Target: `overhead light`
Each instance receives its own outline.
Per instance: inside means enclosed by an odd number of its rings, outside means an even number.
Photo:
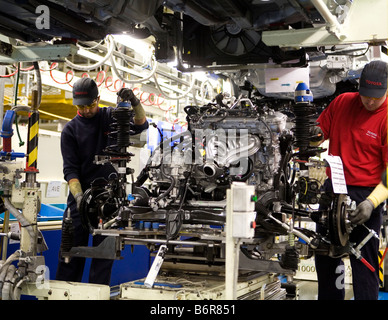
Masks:
[[[153,47],[150,43],[145,40],[141,39],[137,39],[130,36],[131,35],[123,34],[121,34],[117,35],[113,35],[114,40],[124,45],[129,48],[133,49],[135,52],[139,52],[143,54],[147,52],[152,52],[154,48]]]

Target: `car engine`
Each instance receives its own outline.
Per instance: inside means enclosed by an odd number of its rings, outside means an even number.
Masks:
[[[350,251],[348,237],[352,228],[348,219],[349,203],[345,194],[327,194],[321,191],[321,182],[309,176],[309,168],[323,165],[323,161],[312,159],[326,149],[309,146],[314,137],[311,131],[318,113],[310,100],[278,104],[260,99],[243,97],[229,98],[219,94],[213,102],[203,106],[186,106],[187,130],[163,140],[151,155],[146,165],[131,186],[130,197],[127,196],[127,177],[132,171],[127,165],[132,155],[125,150],[130,144],[130,125],[132,116],[130,104],[118,105],[116,115],[118,119],[116,126],[112,130],[117,137],[116,144],[108,148],[107,154],[96,156],[96,163],[103,165],[114,165],[118,174],[108,180],[98,178],[84,194],[80,210],[85,227],[93,234],[105,235],[111,243],[116,259],[120,258],[120,252],[125,244],[146,244],[152,252],[162,245],[168,248],[163,265],[165,272],[176,273],[184,264],[184,272],[199,273],[198,264],[203,266],[202,272],[223,274],[221,269],[225,262],[225,227],[227,223],[227,191],[236,183],[254,187],[255,218],[252,224],[254,235],[249,239],[241,239],[240,271],[246,273],[266,271],[293,275],[298,266],[300,256],[311,257],[314,253],[340,257]],[[62,249],[62,254],[69,257],[83,255],[94,257],[112,257],[105,249],[93,254],[94,247],[80,248],[68,246]],[[327,227],[328,233],[323,235],[301,225],[303,221],[313,222]],[[324,204],[327,209],[321,211],[318,206]]]

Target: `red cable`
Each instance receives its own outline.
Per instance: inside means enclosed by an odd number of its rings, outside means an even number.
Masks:
[[[34,67],[33,65],[27,68],[20,68],[21,71],[29,71],[35,68]]]
[[[54,82],[58,83],[59,84],[69,84],[71,87],[70,82],[73,80],[74,76],[74,72],[71,70],[67,71],[66,75],[65,78],[66,76],[66,81],[64,82],[60,82],[55,79],[52,73],[52,70],[54,70],[50,68],[50,75]],[[70,80],[68,80],[68,75],[71,74],[72,76]]]
[[[107,85],[109,79],[113,79],[112,76],[108,76],[105,80],[105,86],[109,91],[109,87],[113,85],[113,81],[108,87],[108,83]]]
[[[140,89],[136,87],[132,89],[133,92],[135,96],[138,96],[140,93]],[[139,93],[134,93],[137,91],[139,91]]]
[[[152,99],[152,97],[155,97],[155,93],[150,93],[148,99],[148,100],[150,103],[150,105],[155,105],[155,98]]]
[[[51,67],[47,70],[41,69],[40,67],[40,71],[45,71],[43,72],[47,71],[50,71],[55,69],[58,65],[58,64],[59,63],[55,62],[53,63],[52,63]]]
[[[159,107],[160,105],[164,103],[165,99],[163,97],[162,102],[159,102],[159,100],[162,95],[163,94],[159,94],[158,96],[156,105]]]
[[[116,81],[114,83],[114,87],[115,91],[113,92],[117,92],[120,91],[123,86],[122,81],[120,79],[116,79]],[[116,85],[119,81],[120,85],[119,89],[117,89]]]
[[[116,86],[118,81],[122,82],[118,79],[114,82],[114,85],[113,82],[108,86],[107,83],[108,79],[113,79],[112,76],[108,76],[105,81],[105,86],[109,91],[114,92],[118,92],[120,89],[117,89]],[[113,84],[114,86],[114,90],[111,90],[110,88]],[[120,82],[120,87],[121,88],[121,87],[122,86]]]
[[[6,75],[0,75],[1,78],[6,78],[10,77],[14,75],[18,72],[18,71],[17,67],[16,69],[12,74]]]
[[[146,103],[147,100],[149,100],[149,96],[145,99],[142,98],[142,97],[146,92],[143,91],[140,95],[140,100],[141,104],[148,106],[149,106],[153,105],[151,104]]]
[[[100,87],[103,82],[104,82],[106,74],[105,71],[99,71],[96,76],[96,82],[98,87]],[[102,78],[101,81],[98,80],[101,74],[102,74]]]

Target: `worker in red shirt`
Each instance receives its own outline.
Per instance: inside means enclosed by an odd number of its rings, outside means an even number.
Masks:
[[[318,124],[322,131],[325,140],[329,140],[328,154],[341,157],[349,197],[358,205],[366,199],[381,180],[381,174],[385,169],[388,161],[387,142],[387,66],[386,62],[375,60],[365,66],[361,74],[359,86],[359,92],[347,92],[336,97],[317,119]],[[379,281],[378,272],[378,258],[379,242],[377,238],[372,238],[362,247],[361,254],[375,269],[375,273],[371,271],[359,260],[354,255],[350,255],[354,298],[362,300],[378,300]],[[345,293],[343,279],[344,270],[342,259],[320,255],[316,255],[315,260],[318,279],[318,299],[328,299],[333,300],[344,299]],[[382,221],[382,204],[371,210],[355,210],[349,219],[355,226],[350,235],[350,242],[357,244],[367,236],[368,230],[362,224],[379,234]],[[330,168],[327,168],[328,179],[324,183],[324,191],[332,191]],[[317,226],[317,231],[324,234],[328,231],[321,226]]]

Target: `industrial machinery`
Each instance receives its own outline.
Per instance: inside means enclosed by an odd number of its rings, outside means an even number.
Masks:
[[[45,299],[49,296],[53,299],[75,298],[79,299],[81,294],[83,299],[109,299],[109,286],[82,284],[69,284],[65,282],[49,281],[49,271],[45,263],[45,258],[42,253],[48,249],[45,239],[38,226],[38,214],[41,209],[41,191],[37,176],[39,172],[37,165],[38,151],[39,115],[40,95],[38,90],[32,90],[32,106],[16,106],[6,112],[0,134],[3,140],[3,147],[0,153],[0,166],[1,170],[0,179],[0,209],[3,214],[3,231],[0,235],[1,239],[13,240],[21,244],[18,250],[8,253],[8,241],[2,240],[2,258],[0,262],[0,296],[2,300],[19,300],[22,294]],[[15,152],[12,148],[13,123],[19,111],[29,111],[27,153]],[[26,158],[26,162],[14,160]],[[11,219],[15,219],[17,223],[10,223]]]
[[[131,143],[132,110],[128,102],[120,101],[113,115],[117,122],[111,129],[112,145],[101,155],[95,156],[98,165],[112,165],[118,173],[109,179],[96,179],[84,195],[80,209],[84,225],[91,233],[108,236],[99,247],[73,247],[71,240],[71,219],[64,219],[62,255],[68,260],[75,256],[120,259],[123,246],[130,244],[144,244],[157,255],[144,285],[151,288],[159,275],[165,277],[184,274],[191,276],[205,275],[214,279],[224,278],[230,262],[230,249],[236,253],[233,271],[239,279],[258,279],[264,273],[289,275],[289,288],[292,292],[292,278],[301,256],[310,257],[316,253],[335,257],[352,254],[368,265],[348,239],[353,227],[346,217],[352,206],[345,193],[325,194],[320,189],[320,182],[309,175],[310,169],[324,164],[314,158],[325,150],[312,146],[314,121],[319,112],[309,89],[301,84],[297,89],[293,104],[287,94],[265,92],[265,70],[272,68],[310,67],[311,86],[318,97],[327,101],[342,90],[353,90],[369,48],[386,50],[387,28],[375,23],[386,10],[386,2],[382,0],[374,4],[374,20],[363,19],[367,3],[363,1],[283,1],[156,0],[146,2],[137,0],[129,2],[109,2],[48,1],[41,7],[41,17],[35,3],[27,2],[20,6],[16,1],[3,1],[5,10],[0,10],[2,33],[2,64],[23,61],[33,61],[45,59],[56,60],[65,45],[67,58],[74,50],[68,42],[101,40],[108,34],[125,32],[140,38],[155,37],[155,60],[161,62],[177,61],[179,70],[215,72],[232,80],[234,85],[242,87],[246,83],[255,86],[260,95],[232,97],[220,95],[210,104],[186,106],[187,130],[169,139],[163,139],[136,180],[129,183],[131,153],[126,152]],[[44,259],[38,255],[45,243],[36,226],[36,214],[40,206],[36,164],[28,163],[25,169],[12,161],[19,156],[12,152],[7,140],[12,133],[12,112],[6,129],[2,131],[4,148],[1,154],[1,189],[4,209],[16,216],[22,227],[20,249],[8,259],[0,262],[0,281],[4,298],[18,298],[19,289],[44,278]],[[321,234],[302,226],[301,221],[311,221],[327,228],[327,234]],[[31,43],[60,39],[62,43],[42,46]],[[33,157],[37,152],[34,145],[27,153]],[[32,123],[38,118],[37,110],[32,110]],[[365,21],[367,27],[356,29],[361,21]],[[24,183],[20,185],[21,173],[26,175]],[[3,233],[5,237],[19,237],[11,233]],[[31,122],[31,133],[36,135],[36,129]],[[235,188],[246,191],[232,193]],[[11,263],[17,260],[18,270]],[[371,232],[364,242],[375,235]]]
[[[184,275],[190,277],[207,277],[217,283],[206,294],[210,297],[226,298],[218,282],[235,273],[230,283],[245,280],[254,287],[247,286],[243,296],[269,280],[274,285],[274,274],[288,275],[287,288],[292,295],[295,289],[292,279],[301,256],[310,257],[314,254],[337,256],[354,254],[368,265],[348,240],[352,227],[346,216],[350,209],[346,194],[325,194],[320,189],[320,182],[310,177],[308,168],[316,166],[318,162],[312,158],[326,150],[309,144],[316,137],[312,134],[317,114],[310,90],[301,82],[295,93],[295,102],[280,104],[256,98],[217,96],[214,102],[205,106],[186,106],[188,129],[168,139],[162,139],[136,180],[129,183],[127,176],[134,174],[129,164],[133,155],[126,150],[131,144],[132,107],[128,101],[119,101],[113,115],[116,121],[112,126],[110,135],[112,143],[94,161],[100,165],[112,165],[118,173],[107,179],[96,179],[84,194],[80,209],[84,225],[92,235],[100,234],[107,236],[99,247],[74,247],[71,240],[71,219],[64,219],[61,253],[68,261],[76,256],[97,258],[120,259],[124,245],[146,245],[156,256],[148,276],[142,283],[143,287],[152,288],[159,277],[171,277]],[[23,169],[12,161],[16,158],[25,156],[13,153],[8,141],[12,133],[13,111],[7,112],[2,133],[4,148],[2,155],[2,198],[4,208],[17,217],[22,227],[20,250],[2,262],[0,281],[3,285],[3,298],[16,299],[23,289],[44,281],[44,258],[38,253],[45,249],[45,242],[35,224],[40,200],[36,163],[37,131],[34,125],[38,118],[37,109],[31,108],[27,168]],[[329,232],[323,235],[301,226],[302,219],[326,226]],[[22,185],[18,183],[21,173],[26,173],[26,180]],[[326,210],[318,210],[316,204],[325,204]],[[1,236],[18,237],[10,232]],[[19,260],[17,270],[11,263]],[[34,105],[39,105],[35,91]],[[234,265],[232,272],[227,272],[230,264]]]
[[[27,154],[13,152],[11,144],[11,138],[13,134],[12,125],[16,114],[16,110],[9,110],[5,117],[2,130],[0,134],[3,138],[3,149],[1,153],[1,204],[2,212],[7,212],[4,220],[8,223],[10,213],[16,218],[20,225],[20,233],[9,230],[0,235],[15,240],[20,240],[20,249],[11,254],[7,259],[3,258],[0,262],[0,279],[1,295],[3,300],[17,299],[20,295],[20,289],[26,282],[39,283],[45,279],[44,257],[38,254],[48,249],[41,233],[37,228],[37,213],[40,209],[40,195],[39,184],[36,179],[36,175],[39,171],[37,167],[38,123],[39,118],[38,105],[38,91],[33,91],[32,107],[29,111],[29,142],[27,146]],[[23,158],[28,157],[24,167],[23,163],[13,161],[17,158]],[[22,174],[25,174],[25,181],[22,180]],[[18,260],[17,267],[12,263]],[[22,213],[18,211],[21,209]]]
[[[82,46],[97,48],[96,53],[103,51],[104,55],[111,50],[102,48],[90,41],[100,41],[110,34],[126,34],[138,39],[145,39],[152,36],[155,42],[155,60],[159,62],[176,62],[179,70],[188,72],[199,70],[226,74],[238,84],[246,79],[263,93],[265,84],[264,77],[265,69],[275,67],[309,67],[312,73],[310,87],[316,98],[330,96],[346,82],[349,90],[359,75],[368,52],[376,50],[372,55],[376,59],[378,51],[387,52],[386,41],[388,34],[388,26],[377,22],[386,20],[387,3],[383,0],[375,0],[373,8],[366,1],[336,0],[273,0],[269,1],[249,0],[244,1],[234,0],[150,0],[146,2],[139,0],[117,2],[105,1],[47,1],[43,4],[31,1],[21,4],[14,0],[2,0],[0,8],[0,29],[3,36],[0,43],[2,50],[1,63],[12,63],[18,61],[31,61],[47,55],[46,60],[51,54],[62,55],[64,49],[60,43],[75,43],[82,40]],[[69,49],[67,63],[79,64],[78,57]],[[372,13],[366,18],[365,11]],[[42,42],[38,45],[31,44]]]
[[[132,115],[128,104],[118,105],[114,117],[118,120],[114,130],[118,138],[116,144],[108,148],[107,155],[96,156],[96,163],[103,165],[114,165],[118,175],[109,180],[97,179],[85,193],[81,203],[80,211],[86,228],[93,234],[108,236],[99,247],[63,247],[63,255],[69,258],[77,256],[118,259],[125,244],[144,244],[152,251],[158,250],[151,281],[145,281],[144,285],[152,287],[158,273],[170,276],[180,274],[225,277],[226,245],[228,237],[240,239],[235,250],[240,258],[236,271],[240,278],[250,279],[264,272],[289,275],[291,285],[300,256],[311,257],[314,253],[340,257],[351,253],[353,249],[348,240],[352,227],[347,217],[350,206],[346,194],[325,194],[320,189],[320,182],[309,177],[309,167],[317,165],[317,161],[309,160],[326,149],[310,146],[310,142],[316,138],[311,134],[316,115],[310,90],[302,83],[297,87],[295,102],[279,108],[266,102],[242,98],[231,101],[220,95],[215,102],[201,107],[186,106],[188,130],[161,142],[136,180],[131,185],[131,195],[127,197],[127,176],[131,171],[127,166],[132,156],[125,151],[130,144],[130,125]],[[235,184],[247,186],[251,192],[247,201],[242,201],[247,192],[241,193],[234,207],[233,230],[228,234],[228,192]],[[326,226],[329,233],[322,235],[300,226],[302,219]],[[325,204],[328,209],[320,210],[314,205]],[[245,209],[245,203],[253,203],[251,210]]]

